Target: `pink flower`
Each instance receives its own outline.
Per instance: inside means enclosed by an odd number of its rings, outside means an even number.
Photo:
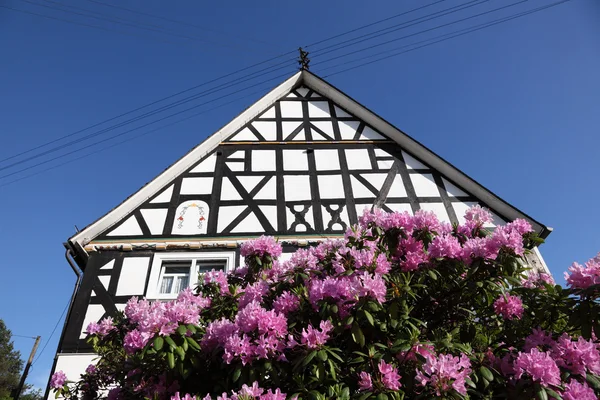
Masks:
[[[553,285],[555,284],[554,279],[549,275],[545,273],[539,273],[535,271],[529,271],[528,277],[522,280],[522,286],[530,289],[535,288],[543,288],[544,284],[548,284]]]
[[[383,304],[386,300],[386,295],[387,289],[384,281],[380,274],[376,274],[372,275],[367,272],[363,272],[365,273],[359,277],[362,286],[360,290],[360,296],[367,296],[377,300],[379,303]]]
[[[534,328],[532,333],[525,340],[525,344],[523,348],[524,351],[529,351],[533,348],[540,346],[551,346],[554,342],[551,335],[543,330],[538,328],[536,329]]]
[[[359,376],[360,377],[359,382],[359,390],[364,391],[372,389],[372,381],[371,376],[368,372],[362,371]]]
[[[307,329],[303,329],[301,336],[301,343],[309,348],[314,349],[320,348],[330,338],[329,333],[334,329],[332,324],[329,320],[325,320],[320,322],[320,330],[316,329],[310,324]]]
[[[138,350],[143,348],[147,343],[150,337],[147,333],[134,329],[126,334],[124,338],[124,347],[127,353],[131,354]]]
[[[404,351],[397,354],[397,358],[401,363],[405,361],[417,361],[416,355],[418,354],[426,358],[431,356],[435,356],[435,349],[431,344],[427,344],[417,343],[408,351]]]
[[[509,224],[504,226],[498,226],[494,231],[487,244],[489,253],[496,254],[501,249],[520,256],[523,256],[524,252],[523,241],[522,235],[513,225]]]
[[[50,383],[50,387],[56,389],[62,388],[68,379],[63,371],[57,371],[52,375]]]
[[[574,379],[571,379],[570,383],[565,384],[565,389],[562,394],[562,398],[565,400],[597,400],[598,398],[595,394],[593,389],[590,388],[585,382],[581,383]]]
[[[509,294],[505,294],[500,296],[494,303],[494,309],[497,314],[501,315],[505,319],[511,320],[517,318],[515,319],[520,319],[522,316],[524,311],[523,304],[519,296],[513,296]]]
[[[222,295],[227,295],[231,294],[230,291],[227,279],[227,275],[222,271],[217,271],[213,269],[213,270],[204,274],[204,280],[205,284],[213,283],[217,284],[219,288]]]
[[[572,373],[586,376],[586,370],[596,375],[600,375],[600,353],[595,343],[591,340],[586,340],[580,336],[577,341],[572,341],[571,337],[564,332],[563,335],[553,344],[551,354],[558,366],[569,369]]]
[[[424,250],[422,241],[416,240],[410,235],[408,238],[400,240],[400,244],[397,253],[398,257],[405,259],[399,263],[402,271],[413,271],[418,269],[421,264],[427,262],[428,258]]]
[[[280,244],[272,237],[264,235],[256,239],[248,241],[242,244],[240,248],[240,252],[241,256],[245,257],[252,256],[257,256],[262,257],[267,254],[273,257],[279,257],[282,252],[282,248]]]
[[[442,396],[442,393],[447,393],[453,389],[457,392],[463,395],[467,394],[465,383],[466,378],[468,378],[471,372],[470,365],[470,361],[466,355],[461,354],[460,358],[449,355],[440,354],[438,357],[432,356],[427,357],[425,364],[417,371],[416,378],[418,384],[424,387],[428,385],[432,386],[438,396]]]
[[[383,360],[381,360],[378,365],[379,372],[382,374],[381,378],[382,382],[387,389],[393,390],[397,390],[401,387],[400,380],[401,376],[399,375],[397,370],[392,364],[388,364]]]
[[[485,259],[494,259],[497,257],[498,249],[493,249],[490,252],[489,238],[481,238],[477,237],[475,238],[470,238],[463,244],[462,253],[462,258],[465,263],[470,264],[473,260],[478,258]]]
[[[466,221],[469,226],[481,227],[488,223],[492,223],[493,219],[488,209],[484,208],[477,204],[473,206],[465,212],[464,216]]]
[[[182,397],[178,391],[175,395],[171,396],[171,400],[196,400],[196,396],[193,396],[189,394],[186,394],[183,396]]]
[[[85,374],[91,375],[97,372],[97,367],[93,364],[89,364],[85,371],[87,373]]]
[[[535,381],[539,382],[544,386],[554,385],[557,386],[561,384],[560,371],[556,363],[552,358],[549,353],[543,352],[536,348],[532,348],[529,352],[522,353],[520,352],[514,364],[515,376],[518,380],[526,373]]]
[[[459,258],[462,250],[457,238],[449,235],[444,236],[436,236],[429,245],[428,250],[430,257],[434,259],[447,257],[448,258]]]
[[[275,300],[273,304],[273,310],[279,313],[286,315],[297,310],[300,305],[300,300],[298,296],[288,291],[284,291],[280,296],[278,296]]]
[[[414,230],[426,230],[430,232],[437,232],[440,226],[438,218],[434,212],[430,211],[419,210],[415,214],[413,218]]]
[[[586,289],[593,285],[600,284],[600,252],[597,256],[591,259],[583,266],[577,263],[573,263],[569,270],[572,274],[565,273],[565,278],[569,287],[576,289]]]
[[[253,284],[249,285],[244,288],[244,292],[239,299],[239,307],[240,309],[244,307],[250,303],[255,301],[261,303],[264,295],[266,295],[269,289],[268,283],[264,281],[258,281]]]

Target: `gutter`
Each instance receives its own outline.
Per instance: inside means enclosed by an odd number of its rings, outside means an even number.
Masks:
[[[59,339],[51,372],[55,370],[57,362],[61,344],[63,341],[69,319],[71,315],[73,305],[81,283],[83,275],[83,273],[76,265],[74,261],[74,256],[69,245],[65,243],[66,250],[65,257],[68,263],[77,277],[77,278],[70,301],[68,306],[68,310],[64,322],[60,338]],[[50,382],[51,376],[49,376],[48,381],[45,392],[44,399],[48,399],[49,394],[50,390]]]

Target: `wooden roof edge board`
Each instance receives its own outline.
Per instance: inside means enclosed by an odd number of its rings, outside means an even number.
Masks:
[[[552,230],[511,205],[490,191],[426,147],[338,89],[310,72],[304,70],[296,73],[261,98],[220,129],[213,134],[116,207],[69,239],[71,243],[76,243],[81,249],[94,238],[114,225],[133,210],[169,184],[175,177],[184,172],[196,162],[215,148],[228,137],[296,87],[304,85],[318,92],[399,144],[402,148],[431,166],[503,216],[511,220],[517,218],[527,219],[540,236],[546,237]]]
[[[258,115],[267,108],[300,84],[303,73],[299,71],[273,89],[220,129],[206,139],[165,170],[160,174],[106,214],[89,225],[68,240],[84,246],[92,239],[115,224],[165,186],[170,183],[172,179],[182,173],[194,163],[214,149],[225,139]]]
[[[518,218],[526,219],[531,223],[534,230],[543,238],[547,237],[553,230],[510,204],[480,184],[453,165],[413,138],[343,92],[334,86],[308,71],[304,71],[305,75],[303,81],[307,86],[328,98],[346,110],[399,144],[405,150],[423,161],[444,175],[503,216],[511,220]]]

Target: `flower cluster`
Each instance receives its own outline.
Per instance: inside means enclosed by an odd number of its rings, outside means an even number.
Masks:
[[[86,329],[86,333],[90,335],[95,334],[101,337],[107,334],[115,328],[113,324],[113,317],[106,317],[99,322],[101,323],[92,322],[88,325]]]
[[[174,302],[153,302],[131,298],[121,316],[91,324],[88,328],[101,359],[88,369],[77,389],[68,393],[65,374],[57,373],[51,383],[68,400],[74,400],[81,390],[92,400],[107,392],[109,400],[146,397],[158,400],[284,400],[287,392],[315,398],[417,397],[478,398],[510,398],[515,392],[522,391],[532,398],[540,386],[551,395],[556,392],[566,399],[595,399],[596,381],[600,371],[600,344],[588,329],[595,326],[600,311],[594,291],[580,291],[600,282],[600,256],[581,266],[573,266],[567,279],[572,289],[560,289],[546,274],[532,274],[525,278],[524,248],[538,242],[529,223],[520,219],[498,227],[488,210],[477,206],[467,211],[463,226],[440,222],[432,212],[400,213],[364,212],[357,225],[348,228],[342,240],[320,242],[317,246],[298,249],[287,261],[277,260],[283,249],[275,239],[263,236],[242,244],[241,253],[246,263],[231,274],[217,270],[203,274],[194,293],[187,288]],[[579,313],[571,318],[567,310]]]
[[[215,398],[218,400],[286,400],[286,394],[282,393],[280,389],[273,390],[269,389],[268,391],[259,387],[258,382],[254,382],[251,386],[244,384],[239,391],[232,391],[230,395],[223,393]],[[182,395],[178,392],[170,398],[173,400],[197,400],[197,397],[189,394]],[[202,398],[202,400],[211,400],[214,398],[209,394]]]
[[[309,348],[314,349],[319,348],[326,343],[330,336],[329,335],[333,328],[333,326],[330,321],[326,320],[321,322],[319,326],[320,330],[315,328],[311,325],[302,331],[301,338],[301,343]]]
[[[273,310],[266,310],[256,301],[252,301],[239,311],[234,322],[224,319],[215,321],[208,325],[205,335],[200,346],[206,351],[211,351],[216,348],[223,348],[223,360],[228,364],[237,359],[244,365],[251,363],[253,360],[271,358],[284,358],[283,351],[287,345],[287,321],[284,315]]]
[[[266,255],[270,255],[272,257],[279,257],[282,252],[282,248],[280,244],[272,237],[268,236],[262,236],[259,238],[254,240],[248,241],[242,244],[240,249],[240,253],[243,257],[254,256],[262,257]]]
[[[600,284],[600,253],[597,256],[591,259],[583,266],[575,262],[569,269],[570,274],[565,272],[565,279],[570,287],[578,289],[586,289],[590,286]]]
[[[202,296],[195,296],[189,288],[181,292],[176,300],[167,302],[148,302],[146,299],[140,300],[136,297],[131,298],[128,302],[125,308],[125,315],[128,320],[137,327],[130,331],[125,335],[124,342],[124,346],[127,351],[131,353],[144,347],[150,339],[156,335],[165,336],[171,335],[179,326],[179,324],[198,324],[200,312],[204,309],[210,306],[211,300]]]
[[[62,371],[56,371],[52,376],[50,382],[50,387],[56,389],[63,387],[67,380],[67,378],[66,374]]]
[[[509,294],[506,294],[499,297],[494,303],[494,309],[497,314],[502,315],[503,318],[509,320],[516,319],[520,319],[522,316],[524,311],[523,304],[521,300],[518,296],[514,296]]]
[[[465,383],[471,372],[471,366],[469,358],[463,353],[459,357],[443,354],[436,356],[428,356],[425,362],[417,372],[416,377],[418,384],[425,387],[430,385],[438,396],[453,390],[463,395],[467,394]]]

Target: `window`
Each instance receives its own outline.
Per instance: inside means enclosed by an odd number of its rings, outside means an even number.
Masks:
[[[199,274],[215,270],[229,271],[234,266],[235,254],[232,252],[204,252],[202,253],[175,253],[155,254],[152,266],[146,297],[150,299],[174,299],[183,290],[189,287],[194,288],[198,281]]]

